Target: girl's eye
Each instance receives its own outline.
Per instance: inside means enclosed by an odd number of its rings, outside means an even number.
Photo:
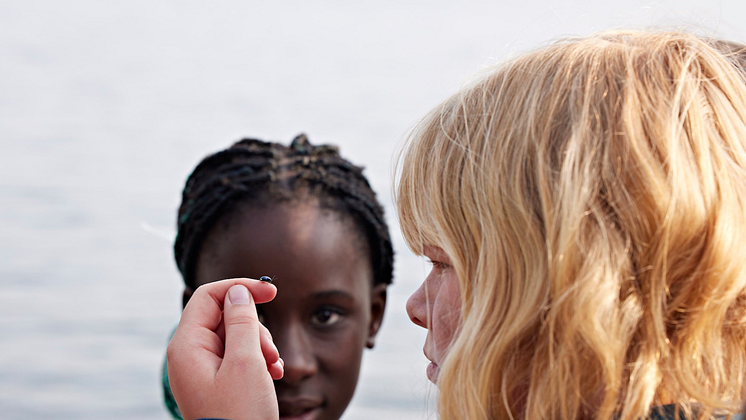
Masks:
[[[337,323],[342,320],[342,315],[339,310],[336,310],[332,308],[322,308],[313,313],[311,320],[314,325],[321,326],[329,326],[333,325]]]
[[[446,268],[452,267],[448,264],[443,262],[431,260],[429,260],[429,262],[433,267],[434,269],[443,270],[448,269]]]

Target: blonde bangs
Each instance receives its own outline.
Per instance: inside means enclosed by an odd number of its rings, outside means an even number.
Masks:
[[[416,128],[400,152],[395,165],[398,172],[396,190],[396,208],[400,226],[405,241],[410,249],[417,255],[422,255],[422,250],[425,245],[442,246],[437,238],[439,237],[437,225],[432,216],[438,212],[430,209],[437,201],[437,196],[432,193],[433,188],[437,189],[433,175],[441,172],[436,170],[431,154],[433,137],[426,134],[423,128],[427,120],[423,120]]]
[[[441,369],[439,411],[440,419],[643,419],[656,404],[676,403],[688,418],[735,413],[746,395],[746,243],[741,239],[746,229],[746,90],[741,70],[708,43],[683,32],[607,32],[589,38],[564,40],[496,67],[431,112],[413,132],[398,163],[397,210],[406,241],[416,253],[425,245],[440,245],[452,259],[462,287],[463,327]]]
[[[465,235],[460,232],[464,226],[473,223],[473,220],[467,220],[468,212],[461,211],[468,204],[466,196],[470,193],[462,183],[465,178],[464,172],[470,170],[468,163],[467,145],[463,143],[458,113],[451,113],[445,110],[452,107],[459,97],[454,96],[434,110],[413,130],[404,149],[397,162],[398,178],[396,201],[398,215],[404,237],[409,247],[417,254],[421,254],[423,245],[442,247],[452,258],[461,259],[464,249],[477,250],[474,246],[467,243],[474,240],[473,235]]]

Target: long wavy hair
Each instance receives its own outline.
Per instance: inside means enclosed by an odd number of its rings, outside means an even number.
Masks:
[[[488,70],[428,114],[411,134],[398,161],[397,210],[406,242],[418,254],[424,245],[440,246],[450,256],[459,279],[462,299],[462,325],[440,370],[438,411],[441,419],[637,419],[647,417],[656,406],[673,403],[686,419],[736,413],[745,395],[746,343],[746,85],[735,64],[705,40],[680,32],[605,32],[588,38],[562,40]]]

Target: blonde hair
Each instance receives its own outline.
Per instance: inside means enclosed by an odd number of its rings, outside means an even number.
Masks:
[[[454,263],[462,294],[462,325],[440,373],[438,410],[441,419],[637,419],[646,417],[654,406],[674,402],[687,418],[736,413],[745,394],[746,336],[746,85],[730,61],[706,42],[684,32],[606,32],[587,38],[561,41],[493,68],[432,111],[413,131],[398,164],[397,209],[406,242],[417,253],[424,245],[441,246]]]
[[[732,62],[736,69],[746,76],[746,46],[745,44],[729,40],[715,39],[708,39],[706,41],[728,58]]]

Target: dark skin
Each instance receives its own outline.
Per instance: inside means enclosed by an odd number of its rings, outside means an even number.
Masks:
[[[382,321],[386,300],[386,284],[374,285],[368,246],[362,233],[349,216],[331,210],[321,209],[315,199],[309,198],[303,201],[269,206],[265,208],[241,208],[216,225],[208,235],[199,256],[195,277],[198,285],[226,278],[242,277],[257,278],[264,275],[273,277],[279,292],[273,301],[258,306],[259,317],[271,333],[285,365],[283,379],[274,381],[282,419],[309,420],[338,420],[352,398],[358,378],[363,348],[372,348]],[[193,291],[187,288],[184,293],[185,306]]]

